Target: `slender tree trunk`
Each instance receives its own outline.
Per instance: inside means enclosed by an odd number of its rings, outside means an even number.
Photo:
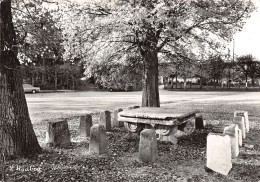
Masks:
[[[35,83],[35,73],[34,72],[30,75],[32,76],[31,83],[34,87]]]
[[[170,87],[172,90],[173,86],[173,79],[175,78],[171,78],[171,85]]]
[[[166,77],[164,75],[163,79],[164,89],[167,89],[168,82],[166,82]]]
[[[38,83],[38,72],[36,72],[35,75],[35,81],[37,85]]]
[[[56,91],[57,89],[57,84],[58,78],[57,73],[57,69],[55,69],[54,72],[55,72],[54,77],[54,87]]]
[[[43,64],[42,68],[43,68],[41,75],[41,85],[44,86],[45,84],[45,77],[46,69],[45,64],[45,60],[43,57]]]
[[[187,80],[185,75],[184,78],[184,90],[187,90]]]
[[[245,86],[246,88],[245,89],[249,88],[248,87],[248,76],[246,74],[246,79]]]
[[[17,58],[17,53],[15,35],[14,28],[12,23],[11,8],[11,0],[0,0],[0,35],[1,33],[0,40],[0,101],[0,144],[4,146],[7,155],[22,156],[27,156],[34,155],[41,152],[41,148],[38,143],[31,121],[29,117],[28,109],[22,85],[23,81],[21,75],[20,64]]]
[[[74,76],[71,76],[71,90],[75,90],[75,83]]]
[[[227,90],[229,87],[229,80],[227,80]]]
[[[178,87],[178,80],[177,71],[176,74],[176,90]]]
[[[66,75],[66,89],[70,89],[69,86],[69,77],[67,73]]]
[[[142,106],[145,107],[160,107],[159,93],[158,82],[158,75],[159,77],[158,68],[158,60],[157,41],[156,37],[154,33],[153,29],[152,29],[148,31],[147,35],[147,39],[145,42],[145,50],[141,50],[141,53],[143,57],[144,63],[144,82],[143,87],[142,102]]]
[[[203,88],[202,83],[202,77],[200,77],[200,89],[202,89]]]

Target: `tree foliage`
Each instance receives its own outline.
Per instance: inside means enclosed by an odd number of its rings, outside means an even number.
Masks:
[[[260,77],[259,73],[260,71],[260,65],[258,61],[251,55],[250,54],[248,55],[241,56],[237,58],[237,64],[239,69],[237,71],[242,73],[244,77],[246,80],[247,82],[247,78],[248,76],[252,79],[252,83],[254,86],[254,79]]]
[[[155,34],[156,38],[154,44],[159,52],[172,55],[176,57],[187,56],[192,54],[199,56],[199,48],[202,47],[220,51],[221,41],[230,41],[234,33],[242,28],[244,21],[248,18],[249,14],[253,9],[253,4],[249,1],[239,1],[235,0],[223,1],[210,1],[206,0],[192,1],[179,1],[177,0],[170,2],[159,0],[149,2],[141,1],[118,1],[109,2],[95,1],[91,3],[86,3],[73,9],[74,15],[69,21],[74,22],[74,26],[69,27],[66,34],[70,40],[66,46],[67,56],[80,56],[84,58],[85,54],[89,55],[99,53],[91,59],[101,58],[105,59],[114,54],[118,55],[122,51],[137,48],[140,53],[145,50],[145,41],[150,30]],[[100,14],[88,11],[91,7],[100,11],[104,9],[105,13]],[[74,48],[72,52],[69,46],[71,42],[75,44],[71,44]]]
[[[64,14],[61,10],[59,4],[46,1],[32,0],[34,1],[18,1],[13,3],[13,9],[16,33],[18,38],[19,53],[18,55],[19,59],[22,64],[22,68],[24,79],[28,82],[30,82],[34,85],[38,85],[44,88],[53,88],[57,89],[58,84],[60,88],[65,86],[66,88],[73,87],[74,82],[74,78],[78,78],[82,77],[82,71],[81,71],[78,63],[74,64],[76,59],[69,61],[63,59],[64,49],[62,43],[63,41],[62,30],[63,32],[61,19]]]
[[[209,61],[209,76],[213,81],[214,86],[216,87],[216,83],[223,78],[223,75],[226,65],[224,61],[221,57],[222,56],[219,56],[215,57],[211,57]]]
[[[66,36],[68,41],[64,43],[67,57],[81,57],[87,65],[95,64],[96,61],[106,62],[112,59],[122,62],[126,61],[128,53],[136,52],[142,59],[145,70],[150,70],[153,66],[157,67],[157,61],[161,54],[167,55],[171,57],[180,58],[188,60],[198,60],[201,49],[207,50],[207,55],[223,51],[226,43],[232,39],[232,35],[241,29],[245,21],[253,10],[253,5],[251,1],[233,0],[222,1],[200,0],[194,0],[184,1],[180,0],[170,1],[159,0],[151,1],[142,1],[130,0],[126,1],[117,0],[113,1],[94,1],[79,5],[72,12],[73,15],[71,21],[73,21],[75,26],[70,27],[64,35]],[[157,88],[155,86],[148,89],[150,91]],[[159,63],[165,61],[159,58]],[[153,72],[156,76],[156,68]]]
[[[148,83],[142,85],[149,90],[154,90],[156,99],[159,100],[158,91],[156,89],[158,82],[158,65],[173,62],[177,69],[181,65],[182,69],[178,72],[186,73],[186,67],[190,73],[187,75],[192,75],[194,71],[190,72],[190,65],[196,65],[197,60],[205,59],[209,60],[211,55],[216,55],[223,54],[226,43],[232,39],[232,35],[241,29],[245,21],[254,9],[252,1],[234,0],[219,1],[203,0],[190,0],[186,1],[178,0],[171,1],[157,0],[149,2],[145,1],[127,0],[100,1],[100,0],[79,2],[61,1],[52,3],[45,1],[34,0],[32,1],[16,1],[14,8],[17,34],[19,38],[20,56],[26,66],[30,66],[33,73],[37,71],[37,75],[41,75],[41,79],[42,85],[49,79],[45,76],[48,71],[48,66],[53,66],[53,61],[58,68],[62,62],[78,60],[83,61],[85,66],[85,74],[89,76],[102,77],[103,81],[113,80],[117,81],[118,76],[128,75],[127,77],[134,76],[135,72],[116,71],[108,67],[119,68],[122,70],[127,70],[129,65],[134,65],[134,67],[143,67],[137,71],[144,74],[144,83]],[[155,68],[150,72],[155,74],[152,81],[148,75],[154,75],[146,72],[153,67]],[[98,70],[103,70],[108,69],[97,76]],[[148,88],[149,84],[154,86]],[[33,66],[37,66],[35,71]],[[158,101],[155,105],[159,106]],[[103,76],[107,74],[111,76]]]

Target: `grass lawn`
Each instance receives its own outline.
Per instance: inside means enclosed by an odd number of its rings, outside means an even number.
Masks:
[[[178,145],[174,146],[168,143],[158,142],[159,156],[155,163],[151,164],[142,163],[138,158],[138,150],[139,138],[134,138],[124,137],[127,133],[124,128],[114,128],[113,131],[107,133],[109,140],[109,155],[93,156],[87,154],[89,142],[89,139],[85,139],[78,137],[79,131],[78,132],[79,117],[72,117],[68,119],[72,139],[73,143],[69,149],[50,148],[44,147],[45,134],[46,128],[46,121],[34,123],[34,128],[39,141],[44,148],[44,152],[38,156],[30,159],[14,159],[6,161],[6,171],[8,181],[161,181],[206,181],[248,181],[252,182],[260,180],[260,124],[259,120],[260,116],[259,112],[260,104],[257,102],[246,102],[247,98],[240,100],[229,99],[231,101],[221,100],[205,100],[188,102],[184,101],[176,103],[164,103],[161,107],[171,107],[176,111],[181,110],[200,109],[207,124],[205,129],[200,131],[195,131],[190,135],[179,138]],[[209,132],[222,133],[224,127],[232,123],[233,114],[235,110],[245,110],[249,111],[250,130],[240,149],[240,153],[238,158],[232,160],[233,167],[227,176],[222,175],[211,171],[205,170],[206,158],[206,138]],[[94,122],[98,123],[99,114],[92,114]]]

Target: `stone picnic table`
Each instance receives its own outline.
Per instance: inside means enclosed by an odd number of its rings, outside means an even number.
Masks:
[[[191,118],[194,118],[196,123],[197,116],[199,116],[201,122],[202,118],[201,115],[196,115],[200,112],[197,110],[186,111],[180,112],[181,111],[176,112],[173,108],[150,107],[142,107],[135,109],[127,110],[121,111],[123,112],[118,113],[118,121],[124,122],[124,125],[127,130],[133,133],[139,133],[145,128],[151,128],[155,129],[157,135],[157,139],[161,141],[169,141],[175,144],[177,143],[177,131],[180,130],[186,133],[190,133],[188,126],[191,122]]]

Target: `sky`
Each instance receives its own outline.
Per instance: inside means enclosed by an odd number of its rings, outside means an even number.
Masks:
[[[252,54],[253,57],[260,61],[260,0],[252,0],[257,8],[257,11],[253,12],[251,16],[247,21],[242,30],[242,31],[234,35],[235,45],[234,51],[236,56],[240,56],[248,54]],[[229,47],[230,47],[231,53],[233,50],[233,43],[231,43]]]

